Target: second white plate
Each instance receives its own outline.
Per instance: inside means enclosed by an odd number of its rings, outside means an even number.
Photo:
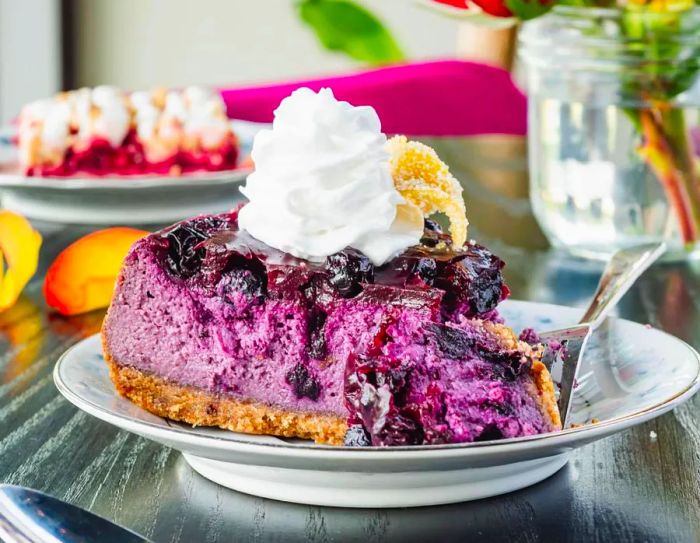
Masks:
[[[69,179],[14,177],[8,174],[0,175],[0,188],[2,192],[2,207],[22,214],[31,219],[53,222],[76,224],[112,225],[121,224],[155,224],[175,222],[190,216],[206,213],[219,213],[233,208],[238,197],[238,185],[250,174],[249,170],[241,169],[224,172],[201,173],[174,177],[111,178]]]
[[[59,223],[104,225],[131,224],[156,224],[169,223],[199,214],[224,212],[234,207],[240,198],[238,187],[252,170],[244,168],[220,172],[202,172],[176,176],[160,176],[156,175],[134,176],[54,178],[50,177],[27,177],[18,172],[11,162],[14,151],[6,146],[0,150],[4,152],[3,165],[0,169],[0,203],[3,207],[20,213],[32,219]],[[233,127],[239,138],[242,158],[249,155],[254,135],[267,125],[234,120]]]

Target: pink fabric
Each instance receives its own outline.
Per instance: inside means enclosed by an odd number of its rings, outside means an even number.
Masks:
[[[331,87],[338,98],[356,105],[371,105],[378,111],[385,133],[399,133],[411,136],[466,136],[482,134],[501,134],[522,135],[526,134],[526,100],[524,95],[514,84],[509,73],[499,68],[465,61],[450,60],[393,66],[342,76],[253,87],[220,90],[230,117],[257,122],[270,122],[274,110],[282,99],[298,87],[305,86],[317,90],[323,87]]]

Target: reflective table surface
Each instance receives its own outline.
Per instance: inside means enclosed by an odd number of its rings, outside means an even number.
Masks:
[[[458,505],[402,510],[349,510],[293,505],[244,495],[222,488],[197,475],[177,452],[117,429],[77,410],[59,395],[51,379],[52,367],[62,352],[77,341],[100,330],[103,310],[67,319],[47,310],[41,294],[42,273],[60,250],[91,228],[35,223],[44,236],[40,270],[17,305],[0,316],[0,482],[28,486],[77,504],[134,530],[157,542],[276,541],[403,541],[700,541],[700,394],[675,412],[577,451],[564,469],[537,486],[500,497]],[[618,315],[661,328],[700,348],[700,262],[655,265],[620,303]],[[507,262],[506,275],[514,297],[583,307],[595,288],[602,266],[547,250],[511,248],[498,241],[483,240]]]

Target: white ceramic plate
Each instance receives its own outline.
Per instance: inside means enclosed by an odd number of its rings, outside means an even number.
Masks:
[[[661,331],[625,320],[611,319],[595,333],[584,356],[572,406],[572,422],[585,425],[553,434],[470,444],[380,448],[354,448],[322,446],[306,441],[240,434],[218,429],[194,428],[154,416],[119,396],[114,390],[101,355],[100,339],[94,335],[66,351],[55,367],[54,378],[59,391],[76,406],[106,422],[182,451],[187,461],[200,474],[224,486],[255,495],[298,503],[351,507],[408,507],[458,502],[506,493],[538,482],[560,470],[572,450],[665,413],[690,398],[700,386],[700,355],[684,342]],[[502,313],[516,330],[530,325],[542,330],[573,324],[581,312],[565,307],[527,302],[509,301],[502,304]],[[586,425],[594,418],[601,422]]]
[[[59,178],[55,177],[27,177],[21,174],[13,161],[14,150],[6,145],[0,148],[0,199],[2,207],[16,211],[32,219],[73,224],[153,224],[174,222],[184,218],[203,213],[218,213],[231,209],[239,198],[237,185],[244,181],[251,170],[244,168],[221,172],[203,172],[177,176],[146,175],[142,176],[86,177]],[[234,120],[233,127],[239,138],[242,158],[249,154],[254,135],[265,125]]]

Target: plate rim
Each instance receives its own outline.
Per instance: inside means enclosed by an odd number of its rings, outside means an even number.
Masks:
[[[189,187],[202,184],[209,185],[216,185],[242,182],[254,169],[246,166],[227,170],[215,171],[203,171],[187,173],[178,176],[151,174],[128,176],[81,176],[59,177],[26,176],[20,173],[0,173],[0,189],[35,189],[39,188],[71,191],[80,190],[91,190],[150,189],[166,187],[170,188],[178,186]]]
[[[39,188],[65,190],[94,189],[140,189],[169,187],[180,184],[185,185],[188,181],[211,185],[224,184],[228,182],[240,182],[254,170],[249,166],[239,166],[233,169],[218,171],[202,171],[192,172],[177,176],[155,174],[94,176],[80,175],[63,177],[57,176],[27,176],[18,171],[11,173],[0,170],[0,190],[9,189]],[[269,128],[271,123],[229,118],[233,132],[238,136],[241,155],[241,159],[249,156],[254,134],[263,129]],[[16,144],[0,141],[0,148],[6,147],[11,149],[12,158],[0,161],[0,167],[19,167]],[[84,186],[88,183],[92,186]]]
[[[121,428],[127,428],[111,421],[121,421],[130,427],[128,431],[144,428],[148,430],[147,435],[158,434],[166,439],[173,434],[181,437],[178,442],[189,441],[193,444],[229,451],[233,447],[261,452],[261,448],[267,453],[274,455],[280,451],[294,455],[324,454],[329,452],[339,458],[347,455],[347,459],[358,459],[360,455],[366,456],[372,453],[385,457],[390,456],[400,459],[409,459],[414,453],[441,454],[448,456],[459,456],[489,452],[511,452],[525,449],[529,450],[559,445],[564,446],[571,442],[572,449],[581,436],[602,437],[644,422],[674,409],[692,397],[700,388],[700,353],[685,341],[661,329],[653,328],[655,332],[663,334],[685,347],[695,364],[695,375],[686,387],[665,400],[640,411],[599,422],[566,429],[559,431],[507,439],[481,442],[382,447],[378,446],[360,447],[332,446],[312,443],[290,444],[283,442],[253,442],[245,439],[246,434],[231,432],[243,436],[242,440],[196,434],[186,429],[170,426],[167,418],[159,417],[168,424],[167,428],[154,423],[123,416],[82,397],[70,389],[59,376],[61,366],[70,353],[86,342],[99,340],[100,332],[87,337],[68,348],[58,359],[53,370],[54,383],[60,393],[73,405],[92,416]],[[544,306],[572,311],[579,308],[562,305],[523,300],[509,300],[505,303]],[[641,323],[617,317],[609,317],[613,320],[644,327]]]

